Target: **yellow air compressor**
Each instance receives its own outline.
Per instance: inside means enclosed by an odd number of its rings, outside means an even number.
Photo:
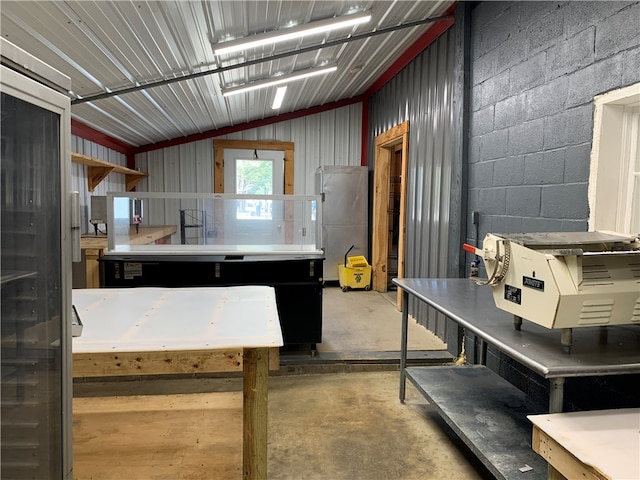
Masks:
[[[371,276],[371,267],[364,256],[354,256],[348,257],[349,252],[354,248],[353,244],[346,253],[344,259],[344,265],[338,265],[339,283],[343,292],[345,292],[349,290],[358,289],[370,290]]]

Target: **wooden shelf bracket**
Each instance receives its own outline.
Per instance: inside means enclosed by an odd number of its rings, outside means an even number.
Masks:
[[[122,166],[74,152],[72,155],[72,162],[87,166],[87,171],[88,191],[93,192],[98,184],[101,182],[112,172],[123,174],[125,175],[126,191],[128,192],[132,191],[136,184],[149,175],[148,173],[135,170]]]

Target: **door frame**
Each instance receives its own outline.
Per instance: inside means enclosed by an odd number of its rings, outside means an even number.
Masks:
[[[390,176],[391,160],[397,146],[401,144],[402,158],[400,192],[400,210],[398,248],[398,278],[404,278],[404,263],[406,212],[406,180],[408,159],[409,121],[405,121],[375,137],[374,189],[373,208],[372,253],[373,289],[379,292],[387,292],[388,246]],[[398,289],[396,304],[398,309],[402,310],[402,292]]]
[[[214,187],[214,193],[224,194],[224,149],[256,150],[275,150],[284,152],[284,182],[283,191],[285,195],[294,195],[294,142],[272,141],[248,140],[213,140],[214,156],[213,183]],[[285,230],[285,241],[289,242],[293,237],[293,208],[287,203],[285,206],[284,218]],[[224,211],[216,211],[216,218],[224,219]]]
[[[214,193],[224,193],[224,149],[275,150],[284,151],[284,184],[283,191],[285,195],[294,193],[294,142],[248,140],[213,140],[214,154],[214,176],[213,181],[214,189]]]

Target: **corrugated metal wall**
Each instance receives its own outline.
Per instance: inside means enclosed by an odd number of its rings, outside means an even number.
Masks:
[[[314,194],[314,175],[317,168],[322,165],[361,165],[361,123],[362,107],[360,103],[329,111],[215,138],[216,139],[256,140],[270,140],[294,142],[294,193],[299,194]],[[149,173],[149,177],[138,184],[137,191],[213,193],[213,138],[136,155],[136,168]]]
[[[107,192],[124,192],[126,187],[125,176],[121,174],[110,174],[95,188],[94,192],[88,192],[87,171],[87,167],[84,165],[72,163],[72,190],[80,192],[80,202],[82,226],[82,233],[93,232],[93,227],[89,225],[90,213],[90,197],[93,195],[106,195]],[[72,135],[71,140],[71,148],[72,152],[81,154],[113,163],[119,165],[126,166],[126,156],[108,148],[97,144],[88,140]]]
[[[457,265],[451,264],[452,250],[461,247],[450,243],[455,236],[452,231],[460,226],[450,224],[450,211],[460,209],[461,195],[458,184],[452,184],[452,178],[458,173],[453,171],[453,93],[454,71],[454,29],[450,29],[372,97],[370,106],[369,169],[374,170],[374,145],[376,136],[405,121],[409,120],[409,154],[407,188],[405,277],[442,277],[457,276]],[[409,314],[441,338],[446,338],[444,318],[427,309],[423,303],[412,300],[409,306]]]

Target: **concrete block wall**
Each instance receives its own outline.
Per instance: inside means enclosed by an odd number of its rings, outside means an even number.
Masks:
[[[483,2],[473,9],[471,16],[471,74],[467,241],[479,245],[487,232],[587,231],[589,167],[593,124],[593,96],[640,82],[640,2],[579,1],[557,2]],[[637,406],[635,387],[640,375],[567,379],[565,406],[566,410]],[[542,403],[548,398],[548,382],[490,346],[486,365]],[[479,361],[478,340],[468,330],[465,334],[467,358],[472,364]],[[473,225],[470,214],[476,210],[480,215],[479,226]]]
[[[480,212],[480,222],[477,227],[467,220],[468,242],[479,243],[487,232],[587,231],[589,163],[593,124],[593,96],[640,81],[640,2],[569,1],[565,2],[483,2],[473,9],[471,16],[471,72],[469,182],[468,212]]]

